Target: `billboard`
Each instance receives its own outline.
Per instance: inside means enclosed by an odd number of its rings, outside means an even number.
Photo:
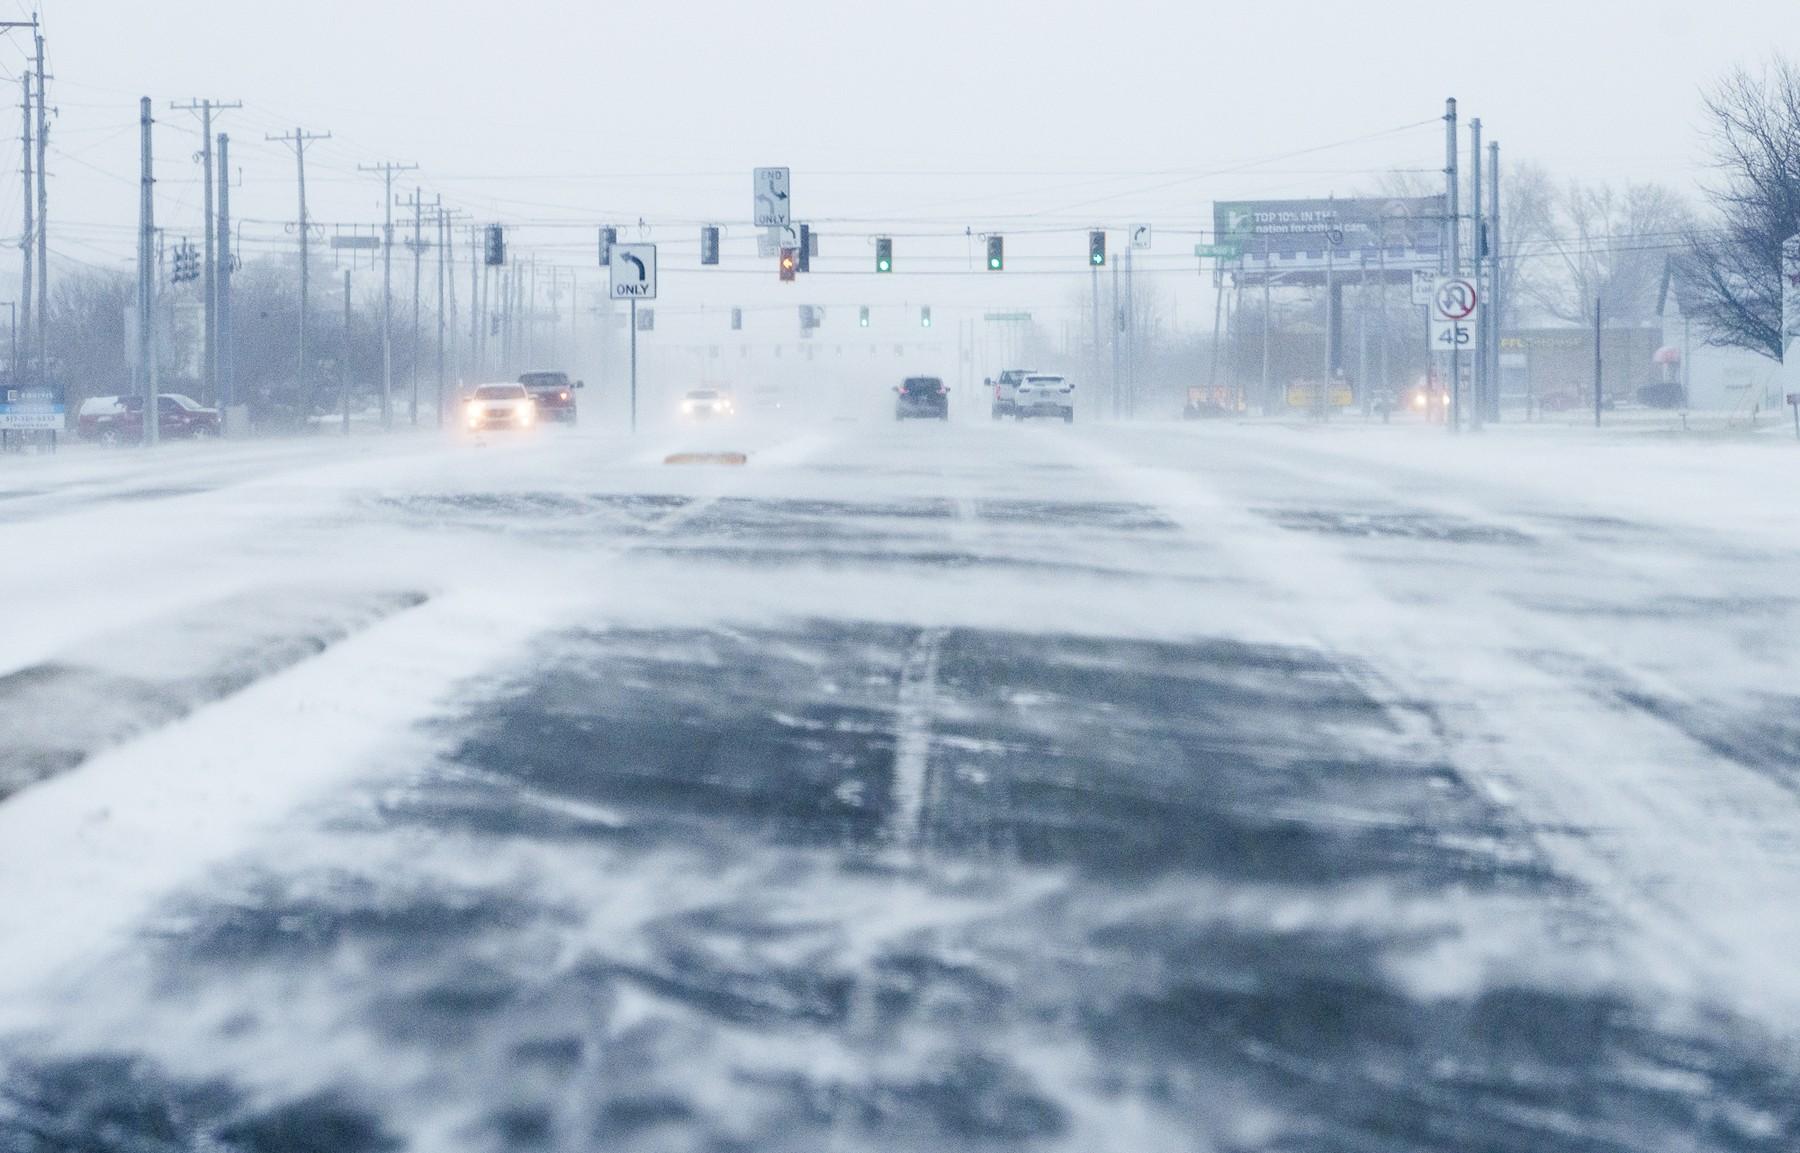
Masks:
[[[1355,267],[1365,260],[1372,268],[1384,259],[1388,270],[1438,268],[1446,213],[1444,196],[1411,198],[1339,198],[1269,201],[1222,201],[1214,204],[1214,242],[1238,247],[1244,269],[1261,272],[1265,265],[1272,271],[1322,271],[1328,266]]]

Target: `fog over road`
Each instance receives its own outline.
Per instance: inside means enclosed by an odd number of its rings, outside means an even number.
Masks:
[[[12,460],[0,469],[0,715],[0,1150],[917,1150],[1770,1151],[1800,1148],[1800,601],[1789,451],[1506,428],[1459,442],[1419,426],[995,425],[985,421],[665,427],[636,439],[591,426],[515,437],[202,444]],[[664,466],[670,450],[744,449],[743,468]]]

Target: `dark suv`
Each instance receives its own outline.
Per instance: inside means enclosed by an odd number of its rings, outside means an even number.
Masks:
[[[948,389],[938,377],[912,377],[905,380],[897,388],[896,419],[925,418],[948,419]]]
[[[543,421],[555,421],[573,424],[578,423],[578,411],[575,391],[584,388],[584,382],[578,380],[571,382],[566,373],[557,371],[524,372],[518,379],[535,401],[538,418]]]
[[[144,398],[135,396],[92,397],[82,403],[77,419],[76,433],[79,438],[106,444],[140,442],[144,434]],[[217,437],[222,429],[220,410],[201,405],[185,395],[164,392],[158,396],[158,434],[160,439]]]

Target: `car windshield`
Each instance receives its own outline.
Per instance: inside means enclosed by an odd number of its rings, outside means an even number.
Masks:
[[[0,426],[0,1153],[1800,1153],[1800,0],[1246,3],[527,3],[4,0],[10,120],[0,127]]]

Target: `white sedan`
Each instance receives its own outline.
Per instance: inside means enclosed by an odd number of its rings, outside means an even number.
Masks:
[[[478,386],[466,404],[464,419],[466,427],[472,431],[494,428],[529,428],[535,425],[537,418],[536,404],[525,387],[517,383],[497,383]]]

